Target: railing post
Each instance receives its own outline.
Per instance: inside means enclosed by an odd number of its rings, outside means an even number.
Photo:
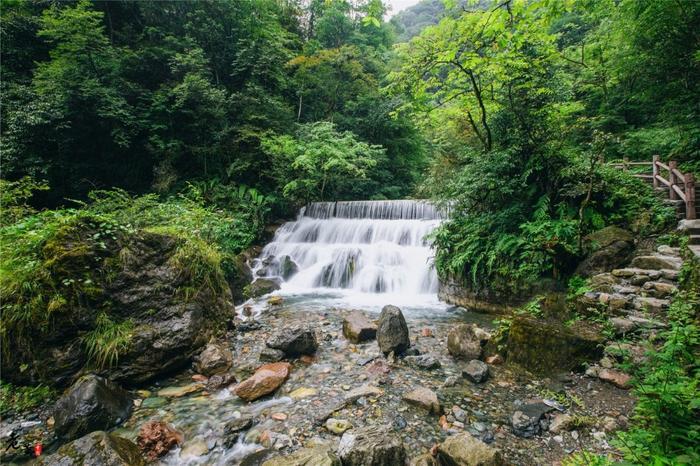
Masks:
[[[691,173],[686,173],[684,176],[685,187],[686,205],[686,219],[692,220],[696,218],[695,201],[695,186],[694,175]]]
[[[623,156],[623,171],[627,171],[628,169],[629,157],[625,156],[624,158]]]
[[[669,189],[669,198],[672,200],[678,200],[678,195],[672,187],[677,184],[677,180],[673,170],[677,168],[677,161],[668,161],[669,173],[669,180],[670,184]]]
[[[652,169],[653,181],[653,185],[654,189],[659,187],[659,182],[657,178],[657,177],[659,173],[659,168],[657,164],[659,161],[659,155],[655,155],[653,156]]]

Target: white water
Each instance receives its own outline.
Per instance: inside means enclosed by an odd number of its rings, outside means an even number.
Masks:
[[[280,281],[282,295],[295,295],[311,293],[325,293],[340,298],[338,304],[351,300],[354,306],[381,306],[389,302],[399,305],[415,305],[435,302],[438,284],[437,275],[432,263],[432,251],[426,238],[442,221],[442,215],[433,205],[423,201],[371,201],[314,203],[301,210],[297,219],[280,227],[273,238],[253,265],[255,275]]]

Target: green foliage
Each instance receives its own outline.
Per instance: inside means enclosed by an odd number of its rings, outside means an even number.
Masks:
[[[96,319],[94,329],[89,332],[83,337],[83,341],[86,347],[89,361],[95,364],[98,368],[102,369],[110,367],[114,365],[118,362],[119,355],[127,351],[131,340],[133,329],[133,323],[128,319],[118,323],[114,322],[106,313],[100,313]]]
[[[611,466],[616,463],[608,457],[584,451],[581,451],[573,454],[565,458],[562,462],[562,466]]]
[[[282,192],[285,198],[296,204],[303,204],[314,201],[329,199],[345,199],[353,182],[367,178],[367,170],[375,166],[378,159],[385,155],[382,148],[359,141],[351,132],[338,132],[332,123],[323,122],[299,126],[296,137],[286,136],[272,136],[263,140],[263,149],[273,157],[273,171],[280,184],[284,183]]]
[[[639,368],[634,388],[637,401],[634,412],[632,428],[619,434],[618,447],[623,450],[628,459],[641,464],[696,464],[700,459],[698,440],[700,436],[700,399],[698,395],[700,376],[697,366],[698,351],[700,347],[700,330],[697,325],[697,320],[700,303],[697,293],[686,293],[676,296],[668,312],[671,327],[660,336],[664,341],[661,348],[648,354],[648,360]]]
[[[37,191],[45,191],[49,189],[48,185],[44,182],[39,182],[28,176],[26,176],[14,182],[0,179],[0,225],[8,225],[16,222],[20,219],[36,212],[28,203]]]
[[[28,411],[52,400],[56,397],[56,392],[50,388],[42,385],[32,387],[18,386],[8,383],[0,382],[0,415],[5,415],[11,412],[18,413]]]

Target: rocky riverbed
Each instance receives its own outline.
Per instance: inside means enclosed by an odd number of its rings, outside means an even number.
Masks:
[[[301,326],[314,331],[319,346],[313,354],[290,359],[292,365],[287,379],[273,394],[248,403],[236,396],[228,386],[214,390],[204,377],[192,371],[139,392],[131,418],[115,433],[135,441],[140,427],[150,419],[164,420],[181,433],[185,441],[160,460],[165,464],[257,464],[274,455],[285,455],[303,447],[330,444],[335,449],[343,433],[378,425],[402,439],[409,459],[428,453],[451,435],[466,432],[501,451],[506,461],[515,464],[550,464],[581,448],[591,451],[614,453],[609,445],[610,432],[624,426],[633,403],[628,392],[605,382],[578,374],[564,374],[551,378],[538,378],[518,368],[489,363],[487,380],[477,384],[462,374],[468,363],[454,359],[447,351],[447,333],[458,323],[470,322],[487,330],[492,326],[488,317],[456,308],[429,317],[406,314],[411,345],[406,358],[384,357],[375,339],[355,344],[343,336],[343,321],[348,311],[333,309],[305,309],[300,303],[269,305],[255,318],[242,321],[226,341],[233,353],[233,374],[239,382],[250,375],[270,353],[265,343],[280,329]],[[378,315],[367,313],[370,320]]]

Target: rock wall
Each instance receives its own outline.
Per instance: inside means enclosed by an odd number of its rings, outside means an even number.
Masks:
[[[558,286],[554,280],[541,280],[528,289],[510,293],[504,293],[491,289],[475,290],[468,285],[452,279],[440,279],[438,294],[439,299],[449,304],[461,306],[474,311],[499,315],[507,314],[531,300],[535,295],[542,294],[555,290]]]

